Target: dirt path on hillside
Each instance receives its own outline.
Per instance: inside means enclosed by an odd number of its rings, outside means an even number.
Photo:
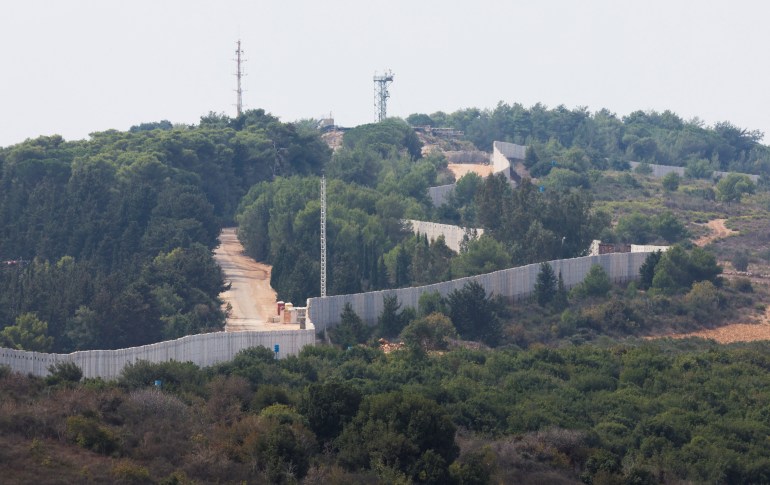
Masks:
[[[463,164],[449,163],[447,167],[454,175],[456,180],[459,180],[461,177],[470,172],[474,172],[482,177],[486,177],[493,173],[493,166],[486,164]]]
[[[271,266],[255,261],[244,254],[243,246],[237,238],[235,228],[224,228],[219,236],[220,244],[213,255],[225,274],[225,280],[231,284],[231,288],[220,295],[225,303],[231,305],[231,312],[226,325],[225,331],[264,330],[283,330],[288,329],[288,325],[268,323],[269,317],[275,314],[276,306],[276,293],[270,286]]]
[[[747,342],[763,340],[770,340],[770,306],[762,315],[749,317],[742,321],[732,323],[713,329],[707,329],[686,333],[665,335],[664,337],[678,338],[697,337],[714,340],[719,343]],[[710,220],[705,226],[712,232],[694,241],[695,245],[702,247],[717,240],[726,238],[738,232],[725,227],[725,219]],[[762,278],[750,278],[753,284],[767,284],[766,280]]]
[[[694,241],[694,244],[701,247],[705,246],[716,240],[725,238],[738,232],[725,227],[725,223],[726,219],[713,219],[704,225],[712,232]]]

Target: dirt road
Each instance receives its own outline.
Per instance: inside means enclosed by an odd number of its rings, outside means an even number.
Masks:
[[[236,235],[235,228],[224,228],[219,236],[220,244],[215,251],[214,257],[225,273],[225,280],[231,283],[231,289],[220,295],[226,304],[230,303],[232,310],[226,325],[226,331],[262,330],[282,330],[289,329],[290,325],[274,324],[268,323],[269,317],[275,314],[276,306],[276,293],[270,286],[271,266],[257,262],[245,255],[243,248]]]
[[[725,238],[738,232],[725,227],[725,223],[726,219],[716,219],[709,221],[705,226],[712,232],[694,241],[693,243],[698,246],[702,247],[716,240]]]

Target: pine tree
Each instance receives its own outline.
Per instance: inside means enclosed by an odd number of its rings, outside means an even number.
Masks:
[[[554,309],[558,311],[562,311],[569,306],[568,295],[561,272],[559,272],[556,292],[554,298],[552,302]]]
[[[540,266],[540,271],[537,277],[536,283],[534,288],[536,300],[540,306],[544,307],[554,299],[557,291],[557,279],[552,267],[549,263],[543,262]]]

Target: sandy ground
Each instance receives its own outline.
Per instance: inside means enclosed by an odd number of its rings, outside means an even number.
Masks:
[[[486,177],[492,173],[493,169],[493,165],[483,164],[461,164],[449,163],[447,167],[455,176],[456,180],[460,178],[468,172],[474,172],[482,177]]]
[[[726,227],[725,224],[726,219],[715,219],[708,222],[705,226],[710,229],[711,233],[704,236],[694,241],[695,245],[702,247],[716,240],[728,237],[733,234],[736,234],[737,232]]]
[[[276,324],[268,323],[268,318],[276,313],[276,293],[270,286],[271,266],[257,262],[245,255],[243,248],[236,235],[235,228],[224,228],[219,236],[220,244],[215,251],[214,257],[224,272],[226,281],[231,284],[231,288],[220,295],[225,303],[231,305],[231,312],[226,324],[226,331],[234,331],[257,330],[261,331],[297,329],[299,325]]]

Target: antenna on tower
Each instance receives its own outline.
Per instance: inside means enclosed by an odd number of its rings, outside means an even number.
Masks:
[[[375,97],[375,117],[376,121],[383,121],[387,116],[387,101],[390,96],[388,90],[388,85],[393,81],[394,75],[390,70],[386,70],[383,75],[379,76],[375,73],[373,80],[374,80]]]
[[[326,255],[327,250],[326,245],[326,188],[325,175],[322,174],[320,190],[321,202],[321,211],[320,222],[321,226],[320,231],[321,257],[320,280],[320,296],[325,298],[326,294],[327,266]]]
[[[246,60],[242,57],[243,53],[241,47],[241,43],[240,38],[237,42],[236,57],[236,69],[237,87],[236,91],[237,95],[236,108],[238,118],[242,115],[243,108],[242,97],[242,78],[245,74],[242,68],[242,64]]]

